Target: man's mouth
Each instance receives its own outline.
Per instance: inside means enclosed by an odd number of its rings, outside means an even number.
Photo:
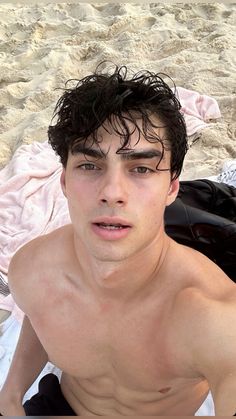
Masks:
[[[95,225],[99,226],[101,228],[109,230],[114,230],[125,229],[129,228],[129,226],[120,224],[115,224],[99,223],[95,223]]]
[[[106,240],[110,241],[119,240],[124,238],[128,236],[130,229],[131,231],[132,226],[129,222],[124,219],[117,217],[102,217],[93,220],[92,225],[93,232],[101,239],[106,241]]]

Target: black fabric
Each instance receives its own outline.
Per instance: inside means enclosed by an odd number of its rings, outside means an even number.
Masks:
[[[34,395],[31,399],[26,401],[23,406],[25,410],[26,416],[45,416],[49,415],[54,416],[76,416],[76,413],[72,409],[64,397],[61,391],[60,385],[58,377],[51,373],[46,375],[40,380],[39,385],[39,389],[38,393]]]
[[[199,179],[201,180],[187,181],[180,181],[180,188],[178,196],[185,204],[205,211],[209,213],[217,215],[232,221],[236,223],[236,188],[232,186],[222,183],[215,182],[205,179]]]
[[[208,180],[202,179],[203,180],[185,181],[180,182],[180,190],[177,199],[173,204],[166,208],[165,215],[165,228],[168,235],[178,242],[193,248],[203,253],[212,260],[236,283],[236,188],[223,183],[212,182]]]

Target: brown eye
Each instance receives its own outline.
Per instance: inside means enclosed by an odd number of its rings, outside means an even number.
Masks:
[[[133,172],[140,174],[145,174],[153,172],[153,170],[149,168],[142,166],[140,166],[135,168],[134,167]]]
[[[80,165],[79,164],[78,168],[86,171],[89,170],[89,171],[92,170],[98,170],[98,168],[93,164],[89,163],[85,163]]]

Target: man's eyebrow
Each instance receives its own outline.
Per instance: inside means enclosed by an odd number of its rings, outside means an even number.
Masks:
[[[98,149],[95,149],[83,146],[79,146],[78,148],[77,146],[73,153],[75,155],[80,154],[84,154],[84,155],[99,159],[105,157],[105,155],[102,150]]]
[[[133,160],[148,159],[157,158],[155,157],[161,158],[163,155],[162,151],[155,149],[141,150],[137,151],[131,150],[127,150],[123,149],[125,150],[121,150],[116,154],[120,155],[122,160]],[[104,158],[106,158],[106,154],[100,149],[89,148],[87,147],[81,146],[76,148],[73,154],[83,154],[87,156],[99,159]]]
[[[122,151],[120,154],[122,159],[127,160],[150,159],[154,158],[156,157],[161,158],[163,154],[162,151],[154,149],[148,149],[150,150],[131,151]]]

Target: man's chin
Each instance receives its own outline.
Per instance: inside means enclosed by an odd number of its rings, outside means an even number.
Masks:
[[[130,248],[130,246],[118,245],[118,243],[113,243],[109,242],[111,243],[97,243],[94,247],[94,244],[87,248],[92,258],[96,259],[96,261],[112,263],[116,263],[123,262],[131,258],[132,256],[132,252]]]

